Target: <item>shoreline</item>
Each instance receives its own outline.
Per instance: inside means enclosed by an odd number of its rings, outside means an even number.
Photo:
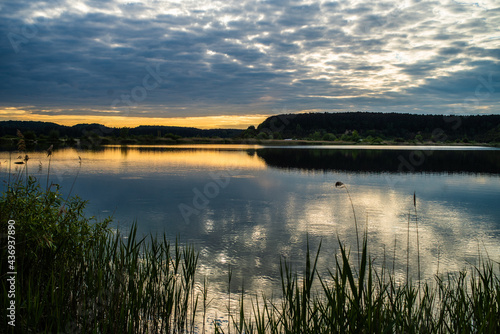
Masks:
[[[34,141],[26,140],[26,147],[35,150],[46,150],[51,144],[58,148],[69,147],[90,148],[94,148],[110,146],[133,146],[137,145],[146,146],[164,145],[168,146],[189,145],[247,145],[280,146],[286,147],[293,146],[366,146],[375,147],[399,146],[403,147],[407,146],[422,147],[442,147],[446,146],[455,147],[475,147],[500,148],[500,143],[491,143],[471,142],[467,143],[459,142],[437,142],[427,141],[423,142],[407,141],[402,142],[388,140],[376,143],[365,141],[354,142],[337,140],[338,141],[319,141],[300,139],[245,139],[223,138],[199,138],[201,137],[172,139],[168,138],[157,138],[148,140],[132,139],[114,140],[107,137],[99,137],[91,140],[81,139],[38,140]],[[3,138],[0,142],[0,150],[4,151],[17,150],[17,138]]]

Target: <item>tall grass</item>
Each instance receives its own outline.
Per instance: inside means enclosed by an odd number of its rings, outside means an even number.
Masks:
[[[361,264],[359,268],[354,268],[344,245],[340,242],[340,255],[335,261],[335,269],[326,276],[320,276],[315,268],[319,252],[313,257],[307,255],[305,272],[301,279],[292,273],[286,263],[283,264],[281,276],[283,291],[283,299],[277,303],[265,299],[263,304],[254,299],[253,319],[246,314],[243,323],[237,325],[238,333],[498,333],[500,329],[500,281],[494,270],[492,261],[483,261],[480,267],[471,267],[472,272],[463,271],[456,275],[436,276],[435,281],[422,283],[420,295],[417,286],[407,281],[401,284],[395,282],[394,275],[388,275],[385,268],[375,269],[369,256],[367,237],[365,233],[362,245]],[[320,288],[315,290],[311,288],[315,279],[320,281]]]
[[[195,289],[198,254],[193,247],[170,243],[164,235],[139,238],[135,224],[127,235],[109,230],[109,221],[98,222],[87,218],[84,213],[85,201],[75,197],[64,200],[56,186],[43,189],[35,178],[18,176],[16,181],[6,186],[0,199],[0,227],[5,232],[8,219],[16,219],[16,261],[17,267],[16,332],[73,333],[205,333],[206,310],[211,299],[204,278],[201,291]],[[308,244],[303,271],[297,271],[285,261],[281,262],[281,293],[272,299],[262,295],[249,298],[242,288],[238,311],[233,313],[230,300],[232,271],[228,270],[228,327],[217,324],[206,331],[243,333],[500,333],[500,282],[495,267],[499,264],[487,258],[457,274],[436,275],[435,280],[424,282],[418,287],[409,280],[398,283],[393,272],[382,266],[375,266],[370,254],[368,235],[366,231],[361,239],[357,261],[352,261],[348,247],[339,239],[339,251],[326,274],[317,267],[321,244],[315,252],[311,252]],[[7,309],[6,261],[2,261],[2,309]],[[6,258],[6,243],[2,240],[2,259]],[[7,326],[0,326],[0,331],[7,331]]]

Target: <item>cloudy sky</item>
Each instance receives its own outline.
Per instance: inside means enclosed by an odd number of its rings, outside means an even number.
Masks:
[[[0,5],[0,119],[39,120],[68,124],[96,122],[116,126],[150,124],[243,128],[260,123],[266,116],[286,112],[325,112],[364,111],[447,114],[500,114],[500,4],[498,0],[420,1],[317,1],[239,0],[210,1],[196,0],[108,0],[1,0]]]

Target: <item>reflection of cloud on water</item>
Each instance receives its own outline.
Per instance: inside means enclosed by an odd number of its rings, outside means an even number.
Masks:
[[[468,263],[477,259],[478,245],[484,255],[486,251],[492,259],[500,260],[500,252],[497,241],[485,233],[488,229],[477,217],[461,207],[453,206],[445,202],[418,200],[417,213],[418,217],[421,271],[424,277],[430,277],[436,272],[438,263],[438,246],[440,255],[440,270],[457,271],[464,268]],[[368,187],[359,187],[351,191],[360,233],[364,230],[365,224],[368,222],[369,246],[373,256],[382,257],[384,248],[387,254],[394,252],[394,244],[396,239],[396,257],[400,268],[406,268],[406,259],[408,227],[410,232],[410,265],[416,274],[417,248],[415,216],[412,195]],[[320,236],[330,240],[337,235],[354,250],[356,246],[356,240],[352,210],[346,194],[331,191],[329,195],[310,199],[306,205],[290,198],[288,206],[297,205],[301,206],[291,210],[302,214],[295,222],[297,226],[289,228],[297,233]],[[329,189],[329,183],[324,186],[325,190]],[[410,217],[410,226],[407,225]]]
[[[299,180],[292,185],[284,179],[259,180],[259,184],[281,184],[279,207],[272,201],[251,201],[241,205],[247,208],[245,222],[233,212],[231,219],[212,223],[217,225],[210,233],[213,239],[211,243],[213,248],[205,251],[200,262],[206,264],[205,269],[214,284],[211,288],[219,296],[214,304],[227,305],[227,270],[229,262],[233,271],[233,293],[237,293],[238,288],[244,285],[246,291],[259,291],[269,296],[279,289],[280,283],[278,279],[280,256],[287,259],[299,273],[303,269],[307,234],[314,252],[320,238],[323,242],[318,268],[320,272],[326,273],[326,268],[334,269],[334,255],[338,253],[337,235],[351,250],[351,258],[355,261],[356,241],[354,231],[354,219],[348,198],[343,190],[333,188],[330,178],[338,177],[330,175],[324,181],[303,183]],[[486,248],[492,259],[499,259],[498,240],[487,239],[481,222],[462,207],[435,200],[417,198],[421,270],[423,279],[432,279],[438,268],[438,253],[440,272],[461,270],[477,258],[478,240],[482,240],[480,246]],[[406,259],[408,224],[408,214],[410,218],[410,274],[417,279],[417,252],[415,218],[413,203],[413,195],[406,191],[379,189],[373,186],[352,185],[350,189],[361,233],[368,222],[369,247],[374,264],[379,267],[384,261],[390,270],[394,254],[396,258],[396,280],[401,283],[406,277]],[[279,298],[279,292],[274,295]]]
[[[333,256],[338,250],[337,236],[350,248],[353,255],[356,248],[356,239],[352,209],[345,190],[333,188],[336,179],[348,179],[348,175],[330,174],[318,174],[313,177],[298,172],[286,173],[274,172],[270,174],[260,173],[253,186],[258,185],[259,190],[246,200],[241,199],[213,212],[223,216],[222,220],[202,216],[204,223],[211,221],[217,226],[210,231],[209,242],[242,270],[239,280],[245,280],[247,286],[254,286],[253,277],[273,277],[279,273],[279,260],[280,256],[291,262],[295,268],[302,269],[308,234],[313,252],[321,239],[323,243],[319,268],[334,267]],[[478,242],[485,248],[493,259],[499,259],[498,239],[488,237],[487,232],[495,227],[488,227],[488,216],[483,220],[470,210],[468,205],[454,204],[451,196],[447,202],[441,198],[455,194],[439,194],[440,190],[447,179],[431,178],[425,175],[416,175],[406,178],[400,189],[389,188],[380,175],[369,175],[350,179],[349,187],[356,212],[360,233],[368,226],[370,252],[376,264],[381,265],[385,256],[385,262],[391,268],[394,255],[394,246],[396,240],[396,269],[400,278],[405,278],[408,228],[408,217],[410,217],[410,264],[412,277],[417,278],[417,246],[413,192],[409,189],[414,189],[419,185],[431,182],[432,186],[417,191],[417,208],[419,231],[421,269],[423,278],[431,278],[439,268],[440,272],[461,270],[477,257]],[[241,179],[242,183],[234,182],[238,193],[252,185]],[[470,180],[462,178],[462,187],[472,184],[474,176],[467,176]],[[225,268],[213,263],[215,272]]]

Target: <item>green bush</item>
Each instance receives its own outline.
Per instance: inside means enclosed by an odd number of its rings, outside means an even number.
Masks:
[[[84,209],[87,202],[76,196],[65,201],[57,183],[44,190],[35,177],[29,176],[27,180],[19,178],[11,185],[7,185],[0,198],[0,219],[2,231],[6,231],[8,220],[15,220],[17,252],[17,264],[23,272],[30,272],[62,265],[80,259],[84,248],[95,240],[106,231],[108,220],[98,223],[84,216]]]
[[[327,133],[323,136],[322,140],[325,141],[335,141],[337,139],[335,135],[331,133]]]

